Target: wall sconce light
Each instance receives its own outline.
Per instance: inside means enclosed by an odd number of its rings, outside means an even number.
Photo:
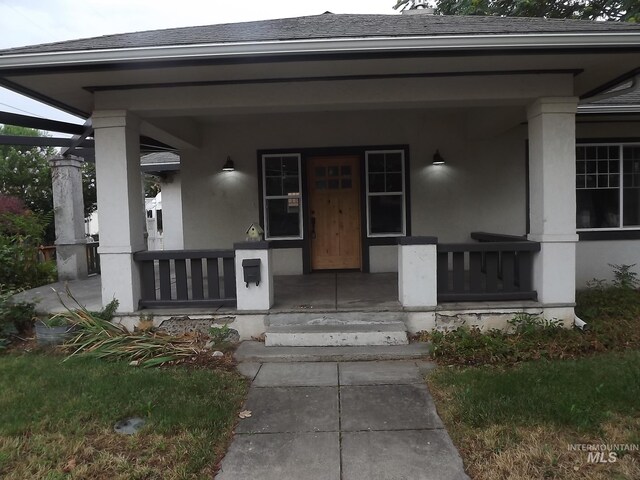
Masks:
[[[228,156],[226,161],[222,168],[223,171],[234,171],[235,169],[234,163],[230,157],[231,156]]]
[[[439,150],[436,150],[435,154],[433,156],[433,165],[441,165],[445,164],[445,160],[444,159],[439,152]]]

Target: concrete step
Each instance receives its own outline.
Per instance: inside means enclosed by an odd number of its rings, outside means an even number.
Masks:
[[[280,362],[316,362],[393,360],[414,359],[424,359],[428,357],[431,345],[427,343],[413,343],[406,345],[349,346],[345,347],[267,347],[264,343],[255,341],[243,341],[234,354],[235,359],[239,362],[271,363]]]
[[[267,347],[278,346],[356,346],[379,345],[406,345],[408,341],[407,334],[402,312],[376,312],[372,313],[358,312],[333,312],[325,313],[279,314],[269,315],[266,320],[265,343]]]
[[[268,326],[265,333],[265,343],[266,347],[277,346],[357,346],[380,345],[404,345],[408,344],[406,328],[403,322],[391,322],[393,323],[353,324],[298,325]]]

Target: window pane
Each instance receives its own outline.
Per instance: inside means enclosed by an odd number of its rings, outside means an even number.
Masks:
[[[620,150],[618,146],[610,146],[609,149],[609,159],[619,159],[619,150]]]
[[[267,200],[267,232],[269,237],[288,237],[286,236],[297,237],[300,235],[299,222],[299,199],[294,198],[292,199],[275,199]]]
[[[577,228],[614,228],[619,226],[619,189],[586,189],[577,191]]]
[[[346,176],[351,175],[351,165],[341,166],[341,175]]]
[[[352,180],[349,178],[343,178],[341,181],[341,188],[344,189],[348,189],[352,188]]]
[[[283,189],[284,194],[296,193],[297,195],[299,192],[299,182],[297,176],[288,176],[283,179]]]
[[[385,168],[385,158],[384,154],[368,154],[368,172],[384,172]]]
[[[402,172],[402,158],[400,153],[390,153],[386,155],[386,172]]]
[[[331,189],[338,189],[339,187],[339,180],[337,179],[330,179],[328,182],[328,188]]]
[[[335,166],[329,166],[327,170],[328,172],[328,176],[333,176],[331,177],[339,176],[339,167]]]
[[[369,173],[369,192],[385,192],[385,177],[384,173]]]
[[[298,176],[298,157],[284,157],[282,160],[282,166],[283,174],[287,175]]]
[[[283,195],[282,190],[282,177],[266,177],[266,196],[279,196]]]
[[[388,173],[386,176],[386,192],[402,192],[402,175],[399,173]]]
[[[326,189],[326,180],[317,180],[315,184],[316,188],[316,189],[320,190],[321,189]]]
[[[629,159],[625,158],[623,165],[624,184],[623,195],[623,226],[640,226],[640,161],[638,158],[640,152],[639,148],[630,149],[629,153],[633,159]],[[624,152],[627,153],[627,148]]]
[[[265,160],[265,176],[281,176],[281,157],[266,157]]]
[[[322,177],[326,176],[326,171],[325,167],[321,167],[316,167],[315,169],[315,173],[316,177]]]
[[[623,214],[623,226],[640,226],[640,188],[623,188],[623,203],[624,207]]]
[[[393,195],[391,196],[377,196],[369,197],[370,231],[371,234],[402,234],[402,195]]]

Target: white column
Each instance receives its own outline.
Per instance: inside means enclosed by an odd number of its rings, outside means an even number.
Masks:
[[[237,300],[237,310],[263,311],[268,310],[273,306],[274,300],[273,275],[271,253],[268,242],[263,241],[259,242],[245,242],[234,244],[235,252],[236,290]],[[258,286],[253,283],[246,284],[244,280],[244,275],[242,263],[246,259],[260,259],[260,282]]]
[[[577,105],[577,97],[566,98],[540,98],[528,108],[530,229],[529,240],[541,242],[541,251],[535,255],[533,267],[533,284],[538,294],[539,301],[546,305],[565,305],[575,303],[575,246],[578,239],[576,232],[575,147],[575,116]]]
[[[123,312],[133,312],[137,310],[140,297],[140,273],[138,265],[133,261],[133,253],[146,249],[144,237],[145,221],[142,194],[140,166],[139,119],[126,111],[95,111],[92,118],[95,133],[97,196],[100,231],[100,244],[99,251],[101,263],[102,297],[104,305],[115,297],[120,303],[118,311]]]
[[[398,240],[398,283],[399,301],[403,307],[433,307],[437,305],[437,237],[405,237]]]
[[[170,172],[161,184],[163,225],[163,245],[165,250],[180,250],[184,249],[183,219],[182,210],[182,198],[181,179],[180,172]]]
[[[51,167],[56,242],[56,263],[59,280],[72,280],[87,277],[87,267],[86,238],[84,228],[84,209],[82,179],[82,170],[83,160],[77,157],[69,156],[55,156],[49,160]]]

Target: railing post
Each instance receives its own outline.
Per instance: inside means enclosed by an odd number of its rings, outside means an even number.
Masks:
[[[399,301],[403,307],[432,307],[437,305],[437,237],[403,237],[398,240],[398,283]]]
[[[235,266],[237,306],[237,310],[269,310],[274,304],[273,274],[271,258],[271,252],[268,241],[261,241],[259,242],[243,242],[234,244],[235,254]],[[259,260],[260,274],[259,284],[251,283],[247,284],[245,280],[243,266],[243,260],[250,260],[255,259]]]

